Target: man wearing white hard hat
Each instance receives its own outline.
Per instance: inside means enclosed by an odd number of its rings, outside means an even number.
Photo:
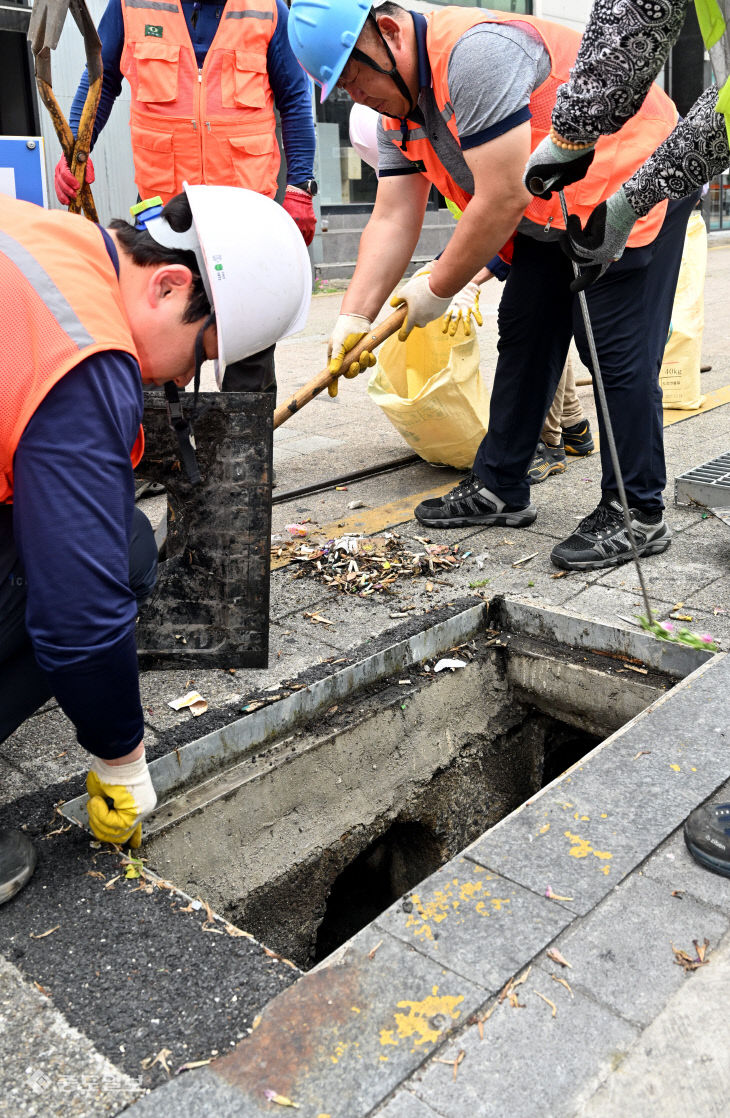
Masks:
[[[307,314],[311,284],[307,251],[292,217],[268,198],[237,187],[197,186],[137,215],[137,226],[115,220],[107,231],[74,214],[50,212],[0,194],[0,321],[7,344],[0,423],[0,742],[52,695],[75,726],[79,743],[93,756],[87,781],[90,825],[98,839],[137,846],[141,840],[141,822],[157,802],[145,759],[135,637],[138,603],[150,594],[155,582],[157,554],[149,522],[135,509],[133,468],[142,456],[143,383],[186,385],[197,375],[202,359],[217,359],[220,368],[300,328]],[[0,832],[0,904],[24,885],[34,867],[33,849],[21,833]]]

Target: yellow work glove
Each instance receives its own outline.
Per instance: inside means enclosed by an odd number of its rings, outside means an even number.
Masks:
[[[443,317],[442,332],[454,338],[461,324],[465,336],[470,337],[472,330],[472,318],[479,326],[483,326],[483,319],[479,307],[480,286],[471,281],[454,296],[449,307]]]
[[[442,298],[435,295],[430,286],[428,271],[422,271],[413,276],[390,300],[390,306],[399,307],[405,302],[408,308],[407,315],[398,335],[399,341],[405,341],[414,327],[423,327],[443,314],[449,306],[451,298]]]
[[[142,820],[152,812],[157,802],[144,754],[135,761],[115,767],[96,757],[87,776],[87,790],[89,797],[87,808],[91,829],[97,839],[102,841],[139,847],[142,839]]]
[[[364,316],[355,314],[340,314],[328,343],[328,366],[331,374],[339,375],[345,357],[370,330],[372,325],[371,320]],[[343,375],[349,379],[356,377],[361,371],[374,365],[376,360],[373,354],[364,350],[357,361],[352,363]],[[336,397],[338,389],[338,381],[334,380],[328,387],[329,396]]]

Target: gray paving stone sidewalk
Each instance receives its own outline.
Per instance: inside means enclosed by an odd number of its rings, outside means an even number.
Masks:
[[[568,774],[422,884],[407,909],[398,901],[324,967],[301,977],[254,946],[235,955],[235,982],[260,995],[236,1010],[231,985],[224,1020],[213,991],[219,973],[232,981],[228,947],[242,942],[179,925],[179,944],[190,968],[201,937],[217,945],[201,953],[194,986],[183,976],[163,1007],[172,1021],[187,997],[197,1000],[188,1050],[213,1063],[169,1079],[162,1064],[143,1070],[139,1061],[164,1050],[164,1024],[136,1041],[138,1004],[131,994],[118,1005],[119,1043],[102,1043],[74,990],[74,968],[53,960],[53,938],[29,942],[41,923],[18,922],[0,967],[0,1114],[117,1114],[133,1100],[129,1115],[232,1115],[255,1118],[277,1109],[263,1093],[271,1089],[299,1104],[301,1118],[460,1118],[464,1115],[573,1116],[723,1114],[730,1073],[723,1029],[703,1023],[725,1021],[730,981],[730,883],[698,869],[685,851],[680,828],[689,811],[730,779],[726,740],[730,699],[727,661],[719,656]],[[473,555],[431,591],[415,580],[384,601],[350,601],[285,567],[272,574],[271,657],[267,671],[143,673],[142,686],[151,758],[168,751],[171,733],[205,734],[206,718],[169,710],[168,701],[195,687],[208,699],[212,716],[263,693],[394,629],[404,606],[423,616],[452,600],[505,593],[627,627],[643,607],[634,567],[557,578],[548,553],[600,498],[600,460],[596,454],[533,490],[539,518],[531,530],[428,532],[433,542],[459,542]],[[709,631],[730,649],[730,530],[700,509],[672,508],[674,476],[729,449],[728,404],[666,428],[668,519],[674,531],[673,547],[643,564],[652,600],[661,619],[681,612],[695,632]],[[53,804],[81,793],[87,760],[63,714],[51,703],[0,746],[0,820],[28,824],[39,843],[40,871],[22,895],[24,912],[49,915],[53,872],[74,845],[74,890],[93,862],[62,834],[43,839],[58,823]],[[321,397],[276,433],[275,460],[279,492],[404,455],[408,449],[368,399],[365,377],[344,384],[337,402]],[[287,522],[309,519],[313,531],[347,522],[357,498],[367,513],[430,488],[452,484],[456,474],[422,465],[274,507],[274,533],[283,536]],[[721,240],[710,250],[706,294],[703,391],[730,386],[730,346],[726,310],[730,289],[730,247]],[[304,334],[276,349],[281,398],[322,367],[326,337],[341,297],[318,296]],[[84,907],[59,878],[53,900],[81,946],[89,936],[97,959],[105,921],[132,929],[136,915],[116,889]],[[488,385],[494,367],[497,284],[482,297],[481,369]],[[40,945],[68,978],[48,999],[34,986],[33,951]],[[709,963],[688,976],[675,962],[672,946],[685,949],[710,939]],[[415,546],[425,529],[407,519],[388,528]],[[149,952],[176,955],[176,939],[164,940],[165,914]],[[499,1003],[500,989],[532,965],[527,979]],[[40,1093],[29,1080],[39,1066],[54,1071]],[[545,952],[556,945],[572,966],[560,969]],[[127,959],[117,990],[139,981]],[[88,980],[82,947],[77,955],[79,988]],[[99,986],[92,1012],[105,1014],[103,977]],[[142,503],[153,521],[163,513],[161,501]],[[580,388],[587,415],[595,417],[590,388]],[[152,1035],[161,1042],[157,1052],[136,1050]],[[170,1063],[171,1072],[190,1057],[177,1047]],[[0,912],[2,934],[19,899]],[[328,626],[305,616],[317,611],[332,623]],[[514,560],[535,551],[537,556],[518,568]],[[546,899],[547,885],[565,901]],[[105,883],[86,878],[101,896]]]

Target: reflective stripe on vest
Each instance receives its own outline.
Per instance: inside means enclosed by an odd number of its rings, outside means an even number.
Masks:
[[[3,338],[3,390],[0,399],[0,504],[13,500],[13,458],[24,429],[40,403],[59,380],[91,354],[110,350],[123,351],[137,357],[131,333],[122,305],[117,277],[99,228],[83,218],[58,211],[48,212],[38,207],[0,194],[0,326]],[[141,459],[143,446],[141,430],[132,452],[133,466]]]
[[[130,125],[137,188],[142,198],[160,195],[165,202],[182,189],[182,183],[243,186],[274,198],[280,159],[275,130],[274,102],[267,71],[267,50],[277,24],[276,0],[229,0],[200,71],[181,5],[164,0],[122,0],[125,40],[120,66],[132,89]]]
[[[432,71],[433,92],[441,115],[458,144],[458,133],[448,90],[448,64],[453,48],[460,37],[478,23],[526,23],[539,33],[550,56],[551,71],[547,79],[532,93],[529,104],[531,115],[531,151],[548,134],[557,88],[567,80],[578,50],[581,35],[566,27],[530,17],[453,7],[428,14],[427,49]],[[677,121],[676,106],[657,85],[653,84],[638,113],[613,136],[601,137],[598,141],[594,160],[584,180],[564,188],[569,213],[576,214],[584,222],[598,203],[606,199],[621,186],[672,131]],[[471,198],[446,171],[428,139],[418,139],[413,125],[408,131],[404,155],[410,160],[423,162],[428,177],[442,194],[452,200],[463,210]],[[526,208],[525,216],[540,225],[563,229],[564,225],[558,194],[547,200],[534,198]],[[663,201],[636,223],[628,240],[629,247],[644,245],[655,239],[664,219],[667,203]],[[401,121],[383,116],[385,130],[401,133]]]

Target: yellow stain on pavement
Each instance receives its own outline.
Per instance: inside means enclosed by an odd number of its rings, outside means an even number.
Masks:
[[[420,1001],[402,1001],[397,1004],[397,1008],[408,1012],[394,1013],[395,1025],[394,1029],[382,1029],[380,1033],[380,1042],[382,1046],[397,1046],[401,1040],[412,1040],[415,1048],[438,1040],[448,1019],[455,1020],[460,1016],[459,1004],[463,1001],[463,996],[438,995],[439,986],[433,986],[431,995]],[[444,1018],[443,1025],[435,1027],[433,1023],[435,1018]]]
[[[681,769],[679,765],[675,763],[670,763],[670,767],[673,771],[677,772],[681,772]]]
[[[590,854],[601,860],[612,859],[611,852],[594,850],[587,839],[582,838],[576,834],[567,831],[563,833],[570,841],[573,845],[569,851],[569,855],[579,859],[585,858]],[[601,871],[606,873],[610,867],[607,866]]]
[[[458,913],[461,920],[466,915],[460,911],[463,906],[473,905],[474,911],[480,916],[489,916],[492,911],[499,912],[506,905],[510,904],[510,898],[493,897],[485,885],[493,877],[485,876],[484,880],[460,882],[456,877],[442,889],[436,890],[431,901],[423,902],[419,894],[414,893],[409,896],[413,907],[407,916],[405,927],[411,930],[416,937],[435,942],[433,926],[440,924],[450,916]]]

